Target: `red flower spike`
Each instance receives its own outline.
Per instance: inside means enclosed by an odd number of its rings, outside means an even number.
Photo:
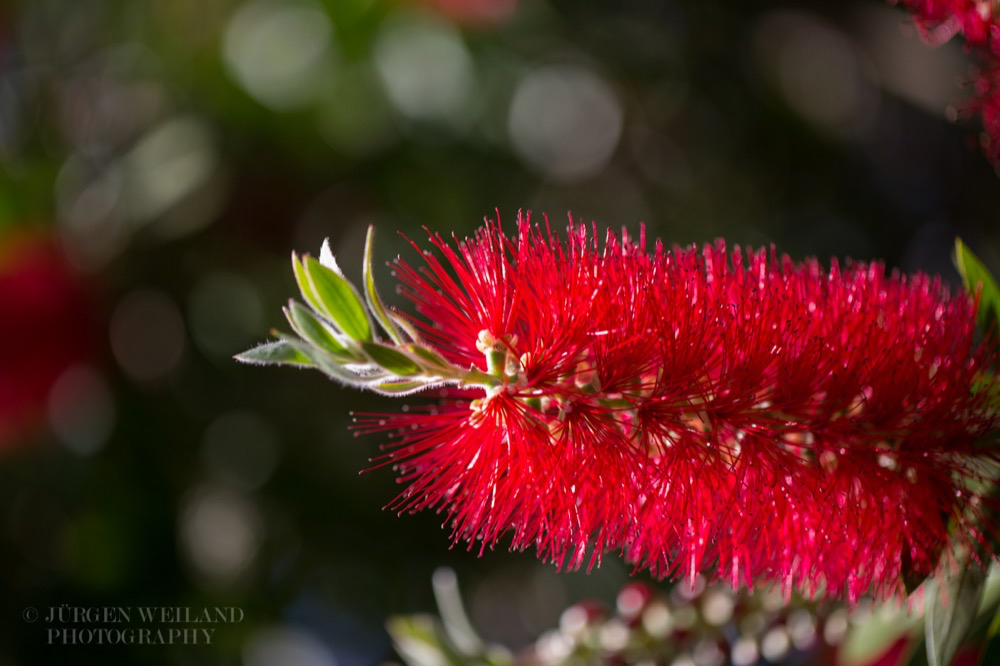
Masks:
[[[932,574],[949,537],[969,547],[997,535],[999,526],[972,489],[997,462],[997,452],[975,444],[999,424],[986,391],[975,391],[996,360],[975,338],[976,305],[965,294],[951,295],[938,279],[887,273],[881,263],[833,263],[827,273],[813,259],[799,264],[770,250],[729,250],[722,241],[700,248],[647,249],[644,232],[637,242],[608,233],[602,247],[585,226],[570,226],[566,243],[522,217],[512,238],[491,222],[472,238],[450,245],[435,234],[430,239],[442,257],[422,252],[423,268],[397,261],[403,292],[415,304],[419,317],[409,318],[425,344],[459,368],[475,368],[498,379],[495,385],[450,389],[440,405],[393,415],[370,415],[359,420],[359,432],[398,432],[379,461],[396,466],[406,488],[391,506],[402,512],[433,508],[446,513],[454,538],[490,549],[509,535],[511,549],[535,548],[540,558],[571,568],[598,564],[604,550],[617,549],[632,563],[658,577],[694,577],[704,570],[737,586],[767,579],[809,594],[853,601],[866,592],[880,598],[905,595],[902,578]]]

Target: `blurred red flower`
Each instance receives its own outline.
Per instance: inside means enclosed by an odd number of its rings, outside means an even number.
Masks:
[[[44,235],[18,234],[0,239],[0,378],[0,449],[6,448],[32,432],[42,422],[49,390],[65,369],[89,356],[93,346],[87,300],[82,284],[52,239]]]
[[[1000,164],[1000,89],[997,84],[1000,67],[1000,4],[983,0],[902,0],[902,4],[913,13],[916,25],[925,41],[932,46],[940,45],[960,34],[980,63],[973,76],[974,88],[974,100],[965,108],[966,113],[980,115],[983,124],[982,143],[985,154],[995,164]]]
[[[902,0],[902,4],[913,13],[917,25],[925,39],[930,43],[936,45],[943,43],[957,34],[961,34],[969,45],[977,47],[985,47],[1000,54],[1000,28],[995,3],[983,0]]]
[[[1000,63],[995,63],[988,69],[978,73],[975,78],[976,100],[972,109],[981,116],[984,129],[982,143],[984,152],[993,163],[1000,164]]]
[[[763,579],[828,597],[904,594],[903,576],[931,574],[949,537],[949,520],[956,524],[955,538],[967,544],[981,539],[970,518],[983,503],[967,486],[997,454],[975,444],[998,424],[984,393],[974,390],[995,359],[975,339],[976,304],[964,294],[951,295],[938,278],[889,274],[880,263],[797,263],[771,250],[727,249],[725,243],[667,250],[658,240],[650,255],[643,230],[637,242],[608,233],[603,246],[583,226],[570,228],[568,243],[522,219],[513,238],[491,224],[454,248],[435,234],[430,240],[445,259],[424,252],[425,268],[398,261],[403,290],[422,316],[413,319],[425,342],[458,367],[476,366],[503,380],[494,390],[452,390],[441,404],[361,418],[359,430],[394,432],[381,462],[395,465],[406,488],[393,505],[402,512],[433,508],[447,513],[454,537],[492,548],[509,533],[512,549],[536,548],[540,557],[571,568],[598,563],[605,549],[619,549],[629,561],[657,576],[693,576],[706,569],[737,586]]]

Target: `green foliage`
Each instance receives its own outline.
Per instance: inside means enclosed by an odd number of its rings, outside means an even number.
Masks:
[[[296,253],[292,252],[292,263],[295,278],[301,293],[306,302],[314,311],[319,312],[323,311],[323,305],[315,291],[307,273],[304,262],[300,260]]]
[[[386,345],[373,342],[362,342],[361,346],[366,355],[379,366],[391,373],[403,377],[408,377],[420,374],[422,369],[416,362],[404,353]]]
[[[440,568],[433,576],[432,582],[441,618],[425,614],[391,617],[387,623],[387,628],[397,651],[408,666],[510,666],[513,662],[510,651],[502,646],[485,644],[469,622],[459,590],[456,576],[450,569]]]
[[[333,356],[347,360],[355,359],[345,345],[341,343],[322,321],[307,308],[294,301],[290,301],[285,311],[288,321],[299,336],[313,345],[328,352]]]
[[[483,661],[471,661],[468,655],[462,655],[449,639],[443,625],[438,619],[428,615],[416,615],[412,616],[398,616],[390,618],[387,623],[387,629],[399,654],[408,666],[460,666],[477,663],[483,664]]]
[[[450,367],[449,362],[436,352],[428,347],[418,344],[407,344],[404,347],[409,353],[419,359],[424,366],[435,368],[446,368]]]
[[[284,310],[287,319],[296,335],[290,336],[278,333],[280,340],[262,345],[236,356],[238,361],[260,364],[284,364],[315,367],[331,378],[348,386],[365,389],[391,396],[402,396],[446,383],[473,386],[494,387],[499,380],[474,367],[463,369],[453,365],[438,353],[420,343],[418,333],[403,317],[391,311],[382,301],[375,286],[371,265],[375,230],[369,227],[364,256],[365,301],[354,287],[343,275],[325,242],[319,259],[292,254],[293,271],[305,304],[292,300]],[[390,339],[382,340],[371,324],[374,319]]]
[[[375,285],[372,268],[372,261],[374,249],[374,226],[370,224],[367,231],[363,265],[363,278],[365,289],[365,296],[369,308],[379,323],[393,342],[399,344],[403,343],[403,336],[396,324],[389,315],[386,307],[379,295]]]
[[[948,666],[962,644],[976,620],[985,589],[986,575],[978,564],[960,560],[955,569],[950,571],[928,599],[925,611],[925,634],[928,662],[930,666]]]
[[[318,300],[320,313],[324,314],[346,335],[356,341],[371,341],[373,337],[372,329],[365,307],[353,286],[343,276],[309,256],[303,256],[302,261],[312,294]]]
[[[957,268],[969,293],[974,295],[981,289],[978,319],[980,326],[985,330],[995,329],[1000,318],[1000,289],[995,278],[984,264],[958,237],[955,242],[954,260]]]
[[[261,344],[235,356],[236,360],[244,363],[258,365],[295,365],[309,367],[314,365],[310,359],[285,340],[280,340]]]

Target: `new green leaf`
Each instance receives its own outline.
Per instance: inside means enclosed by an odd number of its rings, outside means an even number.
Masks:
[[[315,365],[306,355],[297,350],[294,346],[283,340],[262,344],[235,356],[236,360],[244,363],[258,365],[294,365],[308,367]]]
[[[302,259],[309,284],[321,307],[317,309],[337,325],[344,334],[357,341],[369,341],[373,340],[371,327],[365,308],[353,286],[342,276],[320,264],[316,259],[307,256]]]
[[[299,339],[284,335],[281,340],[293,348],[300,354],[306,357],[311,363],[329,377],[348,386],[356,388],[368,388],[371,384],[391,379],[388,374],[371,366],[365,368],[364,373],[360,374],[331,356],[328,352]]]
[[[305,266],[304,259],[300,259],[294,251],[292,257],[293,272],[301,293],[306,303],[317,312],[323,312],[323,307],[309,279]]]
[[[380,394],[393,397],[400,397],[416,393],[440,384],[429,383],[422,381],[389,381],[370,383],[366,387]]]
[[[375,363],[386,370],[398,376],[404,377],[416,375],[421,373],[421,367],[412,359],[405,354],[391,347],[372,342],[362,342],[361,346],[366,355]]]
[[[408,617],[400,616],[389,618],[386,627],[400,656],[408,666],[463,666],[467,663],[448,640],[438,620],[426,615],[416,615]]]
[[[288,307],[285,311],[290,324],[303,339],[315,346],[328,352],[334,357],[349,361],[356,361],[360,360],[345,347],[309,309],[294,301],[290,301]]]
[[[1000,289],[994,277],[989,270],[983,263],[960,239],[956,239],[954,260],[957,268],[969,293],[974,295],[978,287],[982,286],[978,319],[980,324],[984,329],[988,329],[1000,320]]]
[[[453,370],[454,368],[445,358],[433,350],[422,345],[414,344],[404,345],[405,349],[421,361],[424,366],[433,369]]]
[[[403,338],[395,324],[389,316],[385,307],[376,289],[372,269],[372,262],[374,250],[374,226],[370,225],[367,232],[363,264],[363,277],[366,300],[369,308],[375,316],[379,323],[393,341],[402,345]]]

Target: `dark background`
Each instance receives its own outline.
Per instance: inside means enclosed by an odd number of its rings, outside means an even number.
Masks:
[[[451,544],[440,515],[403,516],[380,510],[400,491],[387,468],[359,475],[378,451],[379,437],[352,437],[350,411],[398,409],[392,400],[344,390],[316,373],[237,366],[230,357],[284,324],[279,308],[296,293],[288,259],[292,249],[316,253],[327,236],[347,275],[358,280],[365,227],[376,224],[380,290],[392,298],[392,277],[381,263],[409,250],[396,232],[423,239],[422,227],[463,238],[497,210],[508,229],[522,208],[563,227],[569,210],[577,220],[638,231],[682,244],[722,237],[735,244],[774,244],[794,257],[882,258],[893,269],[934,272],[956,283],[949,252],[958,234],[994,269],[1000,264],[1000,181],[978,148],[978,127],[968,111],[972,60],[957,42],[933,50],[921,42],[903,10],[878,2],[560,1],[196,0],[27,0],[0,4],[0,666],[52,663],[236,664],[376,664],[392,655],[383,621],[392,614],[433,610],[430,575],[441,564],[456,569],[474,621],[487,637],[518,647],[555,623],[564,605],[587,596],[609,601],[630,571],[612,554],[598,572],[558,574],[529,554],[472,553]],[[25,622],[23,611],[73,606],[238,606],[246,618],[219,629],[211,646],[52,648],[43,622]]]

